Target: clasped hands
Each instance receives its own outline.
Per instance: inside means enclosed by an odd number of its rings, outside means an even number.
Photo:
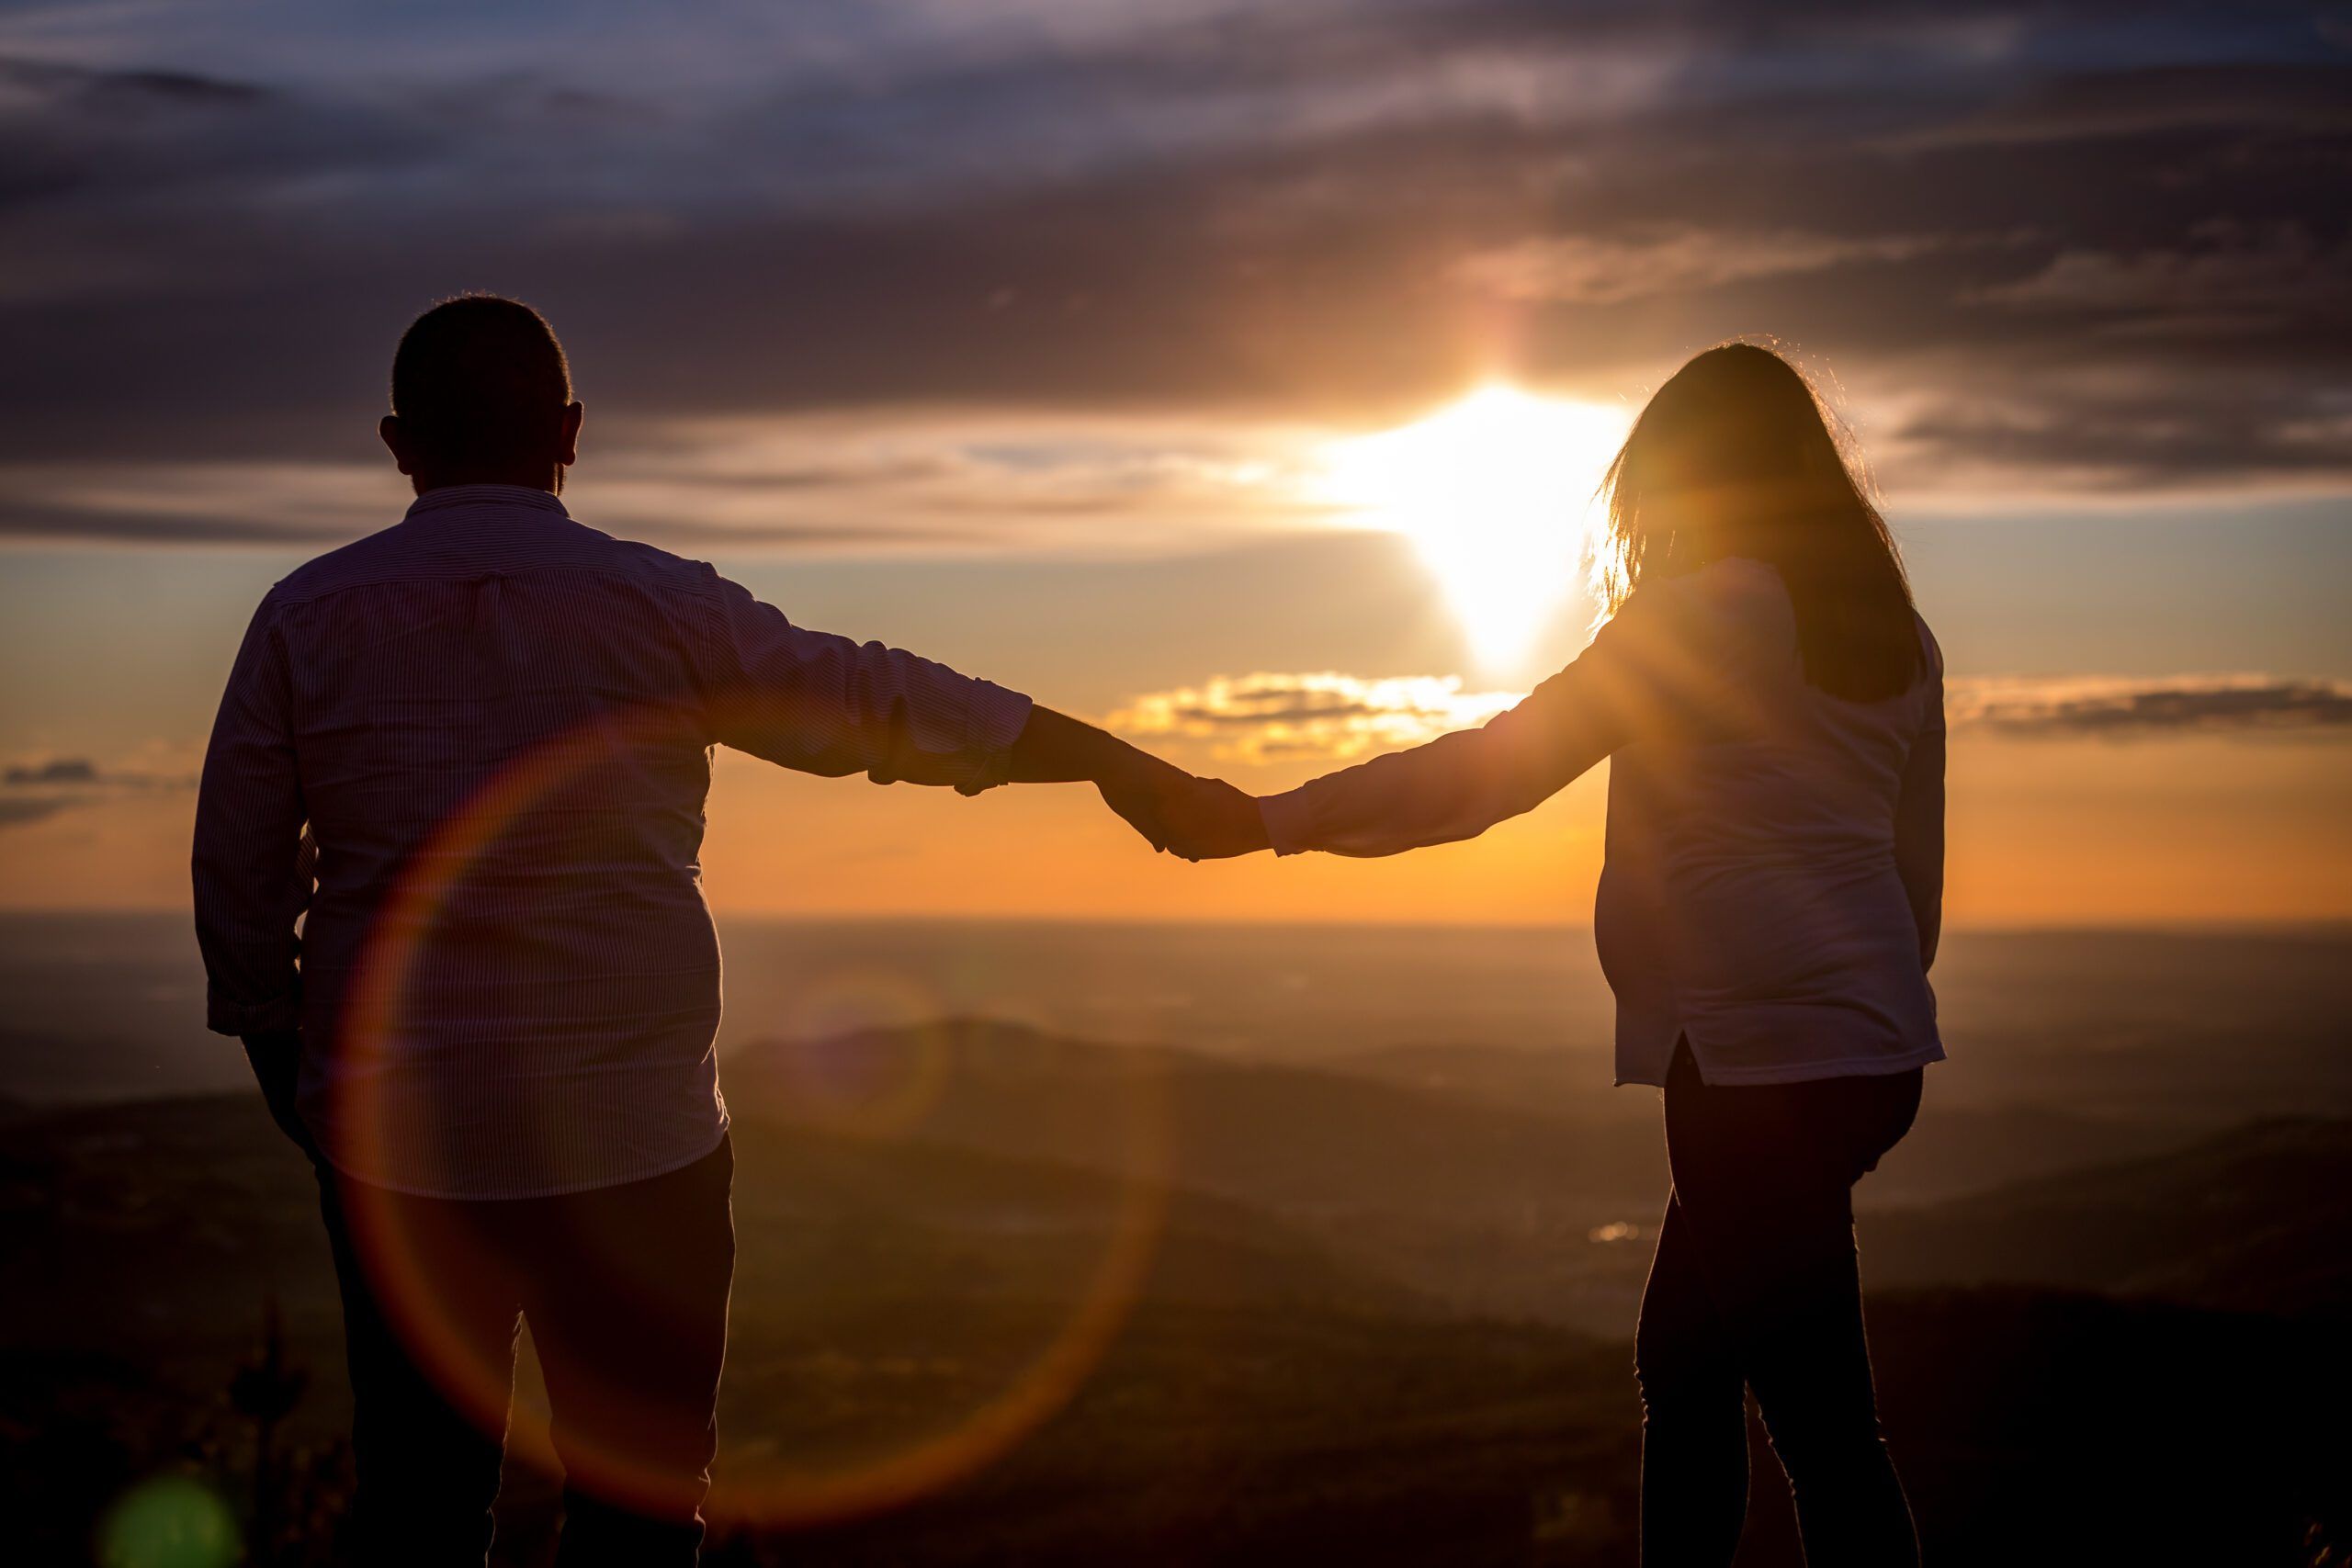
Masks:
[[[1222,780],[1202,778],[1148,754],[1137,752],[1128,765],[1096,782],[1107,806],[1156,848],[1193,862],[1238,856],[1272,847],[1256,797]]]

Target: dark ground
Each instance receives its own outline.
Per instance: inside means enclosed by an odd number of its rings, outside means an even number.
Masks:
[[[946,1086],[913,1122],[879,1136],[750,1069],[733,1077],[741,1243],[712,1557],[718,1563],[1594,1563],[1631,1562],[1639,1420],[1625,1336],[1647,1243],[1589,1240],[1595,1216],[1654,1212],[1655,1159],[1639,1147],[1380,1082],[1159,1059],[1144,1100],[1131,1055],[970,1024],[945,1032]],[[2352,1126],[2271,1120],[2169,1150],[1866,1214],[1862,1233],[1886,1425],[1936,1562],[2340,1563],[2352,1540]],[[336,1314],[306,1172],[248,1100],[202,1099],[9,1114],[1,1193],[0,1438],[21,1562],[87,1562],[94,1530],[129,1487],[162,1472],[193,1474],[277,1540],[252,1562],[318,1562],[347,1488]],[[1142,1296],[1078,1395],[1003,1458],[916,1505],[820,1529],[764,1529],[725,1512],[779,1461],[838,1465],[896,1451],[985,1403],[1050,1338],[1137,1190],[1121,1171],[1138,1103],[1171,1135],[1160,1231]],[[275,1308],[301,1387],[255,1489],[256,1379],[229,1391]],[[545,1561],[553,1483],[522,1460],[510,1466],[501,1562]],[[1784,1492],[1761,1446],[1744,1565],[1797,1562]],[[842,1059],[886,1063],[903,1040],[842,1043]]]

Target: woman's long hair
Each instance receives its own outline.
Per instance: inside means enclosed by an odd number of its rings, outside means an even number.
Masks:
[[[1649,400],[1607,472],[1606,529],[1594,556],[1600,599],[1612,615],[1649,572],[1677,575],[1736,555],[1776,567],[1793,604],[1798,647],[1806,680],[1833,695],[1860,702],[1884,699],[1905,690],[1922,671],[1908,581],[1891,534],[1833,434],[1833,419],[1804,376],[1770,348],[1734,342],[1704,351],[1682,367]]]

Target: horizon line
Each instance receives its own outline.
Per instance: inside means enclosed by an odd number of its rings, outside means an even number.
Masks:
[[[720,931],[730,923],[851,926],[1068,927],[1181,930],[1556,932],[1589,933],[1590,920],[1408,920],[1334,917],[1291,919],[1195,917],[1173,918],[1088,912],[989,915],[917,911],[712,911]],[[1946,921],[1943,935],[2114,934],[2119,935],[2322,935],[2352,937],[2352,911],[2340,915],[2219,917],[2207,919]],[[185,906],[159,905],[118,908],[0,907],[0,921],[80,919],[193,918]]]

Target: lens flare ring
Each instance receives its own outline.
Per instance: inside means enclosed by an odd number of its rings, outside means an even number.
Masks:
[[[1128,1053],[1118,1082],[1125,1159],[1106,1238],[1052,1333],[1001,1387],[942,1429],[850,1464],[797,1465],[779,1457],[721,1454],[705,1514],[714,1518],[788,1529],[886,1511],[933,1494],[997,1461],[1070,1400],[1116,1337],[1139,1296],[1158,1247],[1168,1198],[1170,1131],[1163,1084],[1148,1053]],[[591,762],[611,758],[616,747],[676,748],[682,736],[710,733],[708,715],[650,706],[551,738],[492,773],[412,856],[373,924],[345,999],[335,1048],[368,1059],[397,1047],[417,959],[469,875],[509,832]],[[400,1204],[366,1182],[349,1183],[349,1231],[390,1326],[458,1409],[489,1433],[507,1430],[513,1368],[482,1359],[448,1311]],[[868,1104],[837,1107],[820,1127],[868,1137],[904,1136],[936,1103],[952,1066],[946,1043],[933,1035],[905,1080]],[[672,1484],[623,1450],[567,1435],[571,1481],[624,1505],[658,1505]],[[382,1102],[363,1073],[342,1086],[331,1112],[358,1170],[380,1170],[387,1142]]]

